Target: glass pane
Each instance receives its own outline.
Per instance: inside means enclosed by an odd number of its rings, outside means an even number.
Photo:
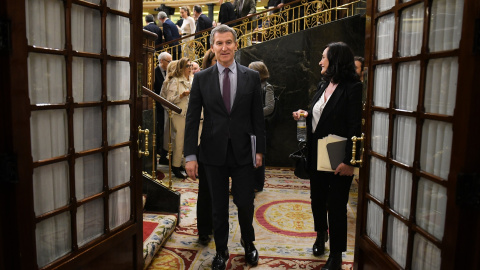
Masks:
[[[380,65],[375,67],[374,95],[373,100],[375,106],[388,108],[390,103],[391,92],[392,74],[392,68],[389,64],[387,65]]]
[[[130,98],[130,66],[128,62],[118,61],[109,61],[107,64],[107,100],[126,100]]]
[[[81,246],[102,235],[104,230],[104,222],[103,199],[101,198],[95,200],[80,206],[77,210],[77,237],[78,245]]]
[[[131,197],[130,192],[130,187],[125,188],[111,194],[109,198],[109,213],[110,229],[113,229],[121,225],[130,220],[131,207],[130,200]]]
[[[425,120],[423,125],[420,164],[422,170],[441,177],[447,180],[450,166],[452,140],[453,135],[452,124],[433,120]]]
[[[458,49],[461,35],[461,30],[463,15],[464,0],[434,0],[432,4],[431,13],[431,17],[429,39],[429,47],[431,52]]]
[[[372,121],[372,150],[382,155],[386,156],[387,152],[388,140],[389,118],[389,114],[375,111],[373,114]]]
[[[130,6],[130,0],[108,0],[107,2],[107,6],[113,9],[120,10],[120,11],[129,12]]]
[[[447,115],[453,115],[455,106],[457,86],[458,70],[458,57],[450,57],[448,58],[433,59],[429,61],[427,68],[427,73],[425,91],[425,111],[431,113],[435,113]]]
[[[447,197],[446,188],[438,184],[423,178],[421,178],[418,185],[416,221],[417,225],[436,237],[437,239],[442,240],[444,233],[444,229]]]
[[[57,104],[66,102],[66,80],[65,57],[58,55],[41,54],[35,53],[29,53],[28,60],[28,72],[29,92],[30,104]]]
[[[129,141],[130,131],[130,110],[129,105],[118,105],[116,106],[109,106],[107,110],[107,134],[108,144],[112,145],[124,142]]]
[[[35,215],[38,216],[62,207],[68,205],[70,196],[69,195],[69,181],[68,162],[60,162],[35,168],[33,174],[33,183],[34,207]]]
[[[127,57],[130,55],[130,22],[128,18],[110,14],[107,14],[107,38],[106,36],[107,53],[110,55],[124,56]]]
[[[84,0],[82,1],[88,2],[99,5],[101,0]]]
[[[37,263],[39,267],[43,267],[70,252],[71,252],[71,221],[70,212],[67,211],[56,216],[44,220],[37,224],[35,229],[36,239]]]
[[[394,14],[390,14],[382,17],[378,19],[376,28],[377,32],[376,47],[376,55],[377,59],[382,59],[391,58],[393,53],[394,31],[395,19]]]
[[[68,139],[67,134],[67,115],[65,110],[45,110],[43,111],[32,111],[31,114],[30,126],[31,130],[31,144],[33,161],[37,161],[59,156],[67,155],[67,143]]]
[[[416,121],[416,118],[412,117],[400,116],[396,116],[394,121],[393,144],[392,151],[394,159],[409,166],[413,166],[414,153],[415,147]]]
[[[397,108],[400,109],[412,111],[416,111],[418,103],[419,84],[420,78],[420,61],[411,62],[401,63],[398,65],[397,78],[396,101]]]
[[[412,56],[420,54],[422,45],[423,31],[424,9],[424,5],[425,4],[421,3],[414,6],[404,9],[402,12],[400,20],[400,29],[399,50],[400,56]]]
[[[384,201],[385,188],[386,172],[386,163],[379,159],[372,157],[371,159],[369,181],[369,190],[370,194],[377,198],[382,202]]]
[[[433,244],[421,236],[417,234],[414,237],[414,245],[413,250],[412,269],[414,270],[434,270],[441,269],[441,250]]]
[[[26,28],[28,44],[31,45],[55,49],[64,49],[65,43],[65,14],[64,5],[62,0],[25,0]]]
[[[371,201],[368,201],[367,218],[367,222],[366,231],[367,235],[371,238],[371,240],[379,246],[381,245],[382,230],[383,222],[383,212],[381,208],[376,204]]]
[[[392,209],[396,211],[400,214],[406,218],[409,218],[410,212],[411,195],[412,187],[412,174],[409,172],[400,168],[394,166],[392,168],[390,200],[391,205]]]
[[[90,149],[101,147],[102,141],[102,112],[100,107],[90,107],[88,108],[79,108],[75,109],[73,116],[74,128],[74,132],[75,150],[78,152]]]
[[[399,220],[392,216],[389,216],[388,225],[388,235],[386,247],[387,249],[387,253],[404,269],[406,262],[406,258],[408,238],[408,227],[403,223]]]
[[[99,193],[103,190],[103,163],[102,154],[95,154],[77,158],[75,161],[75,185],[76,196],[78,200],[80,200],[93,195]]]
[[[100,53],[101,51],[101,15],[99,11],[85,7],[73,4],[72,7],[72,46],[73,50],[85,52]]]
[[[391,8],[395,5],[395,0],[378,0],[377,6],[378,4],[378,10],[379,12],[387,10]]]
[[[96,59],[76,57],[73,57],[72,64],[72,87],[74,102],[81,103],[79,102],[100,101],[102,92],[101,85],[102,81],[101,76],[101,65],[100,60]]]
[[[109,187],[112,188],[119,185],[130,181],[131,174],[130,167],[130,151],[129,147],[124,147],[112,150],[108,154],[108,179]]]

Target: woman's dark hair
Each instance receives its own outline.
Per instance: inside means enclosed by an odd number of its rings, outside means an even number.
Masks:
[[[210,49],[205,53],[202,64],[202,69],[205,69],[213,65],[213,60],[215,57],[215,53]]]
[[[327,58],[329,62],[328,68],[322,78],[327,82],[332,82],[336,84],[343,81],[351,81],[360,80],[355,70],[354,55],[351,49],[346,43],[342,42],[334,42],[329,44],[324,48],[328,48],[327,54]]]

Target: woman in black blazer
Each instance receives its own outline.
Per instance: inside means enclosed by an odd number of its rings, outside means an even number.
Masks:
[[[310,175],[311,201],[315,229],[317,237],[313,247],[313,255],[318,256],[325,254],[325,243],[328,239],[327,229],[330,236],[330,253],[327,263],[321,270],[334,270],[341,269],[342,259],[342,252],[346,251],[347,237],[347,205],[354,167],[350,164],[352,145],[351,137],[360,135],[361,119],[361,106],[362,86],[355,72],[354,56],[350,48],[342,41],[328,44],[323,52],[322,59],[319,64],[322,68],[321,72],[323,79],[309,107],[308,111],[300,110],[292,113],[294,119],[298,120],[302,112],[307,117],[307,135],[308,163]],[[343,162],[336,168],[335,172],[317,171],[317,148],[318,140],[325,137],[332,134],[347,138]],[[327,221],[327,210],[328,212],[328,224]]]

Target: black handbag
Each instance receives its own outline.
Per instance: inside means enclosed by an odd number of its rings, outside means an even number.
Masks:
[[[305,145],[302,146],[304,147],[300,147],[300,149],[290,154],[289,157],[295,161],[295,166],[294,175],[302,179],[309,179],[308,167],[307,162],[307,149]]]

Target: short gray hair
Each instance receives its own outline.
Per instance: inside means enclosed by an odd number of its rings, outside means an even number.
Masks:
[[[222,24],[222,25],[216,27],[211,31],[210,38],[210,42],[212,46],[214,43],[214,37],[217,32],[220,33],[225,33],[229,32],[233,34],[235,44],[237,41],[237,35],[236,31],[232,28],[226,25]]]
[[[158,57],[158,59],[159,63],[161,59],[165,59],[167,56],[171,56],[171,54],[167,52],[163,52],[159,54]]]
[[[160,19],[163,19],[168,17],[166,13],[164,11],[160,11],[162,12],[159,12],[157,16],[159,20]]]

